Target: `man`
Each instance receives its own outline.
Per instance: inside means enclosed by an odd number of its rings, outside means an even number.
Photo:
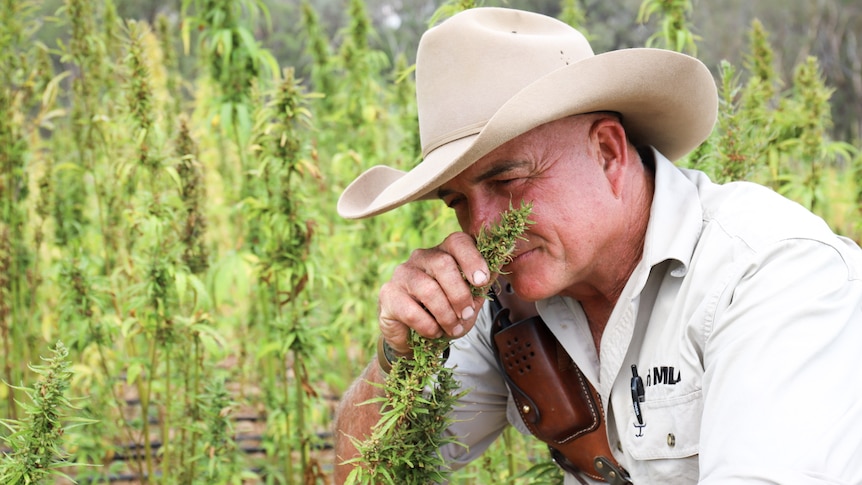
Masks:
[[[707,69],[694,58],[657,49],[627,49],[595,55],[582,35],[555,19],[516,10],[481,8],[462,12],[426,33],[419,45],[416,74],[423,161],[408,173],[381,166],[370,169],[346,189],[337,208],[347,218],[371,217],[417,199],[439,198],[454,210],[462,229],[433,248],[415,251],[379,292],[379,324],[384,345],[383,365],[395,355],[411,355],[405,340],[410,327],[425,336],[454,338],[448,363],[469,393],[461,400],[449,431],[468,446],[441,450],[455,469],[480,455],[508,423],[547,440],[548,399],[583,400],[594,415],[583,428],[564,415],[558,427],[573,435],[550,443],[567,472],[566,483],[586,483],[598,478],[618,483],[862,483],[862,392],[855,359],[862,345],[862,253],[855,244],[833,234],[823,221],[790,201],[751,183],[713,184],[700,172],[676,168],[672,163],[699,145],[712,132],[717,106],[715,83]],[[540,391],[526,389],[498,359],[495,336],[505,326],[492,323],[501,306],[509,307],[513,322],[537,313],[577,369],[573,378],[531,382]],[[505,270],[507,285],[496,304],[472,296],[468,284],[487,285],[493,278],[473,242],[481,227],[493,223],[512,201],[532,202],[534,221]],[[375,360],[346,394],[339,412],[337,453],[340,461],[354,455],[348,436],[364,437],[380,415],[373,406],[355,406],[373,396],[386,374]],[[342,465],[336,473],[339,484],[349,471]],[[602,446],[583,445],[597,437]]]

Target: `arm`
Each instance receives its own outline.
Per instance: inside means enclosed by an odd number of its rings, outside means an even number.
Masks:
[[[862,478],[862,439],[862,392],[856,366],[862,346],[862,284],[858,251],[841,251],[816,241],[790,241],[762,253],[718,306],[704,356],[704,408],[700,455],[702,483],[858,483]]]
[[[376,404],[359,405],[379,395],[382,390],[371,383],[384,383],[385,377],[376,361],[372,361],[348,389],[343,396],[336,410],[335,429],[334,437],[335,443],[335,484],[343,484],[353,467],[353,465],[343,463],[357,456],[358,452],[351,439],[363,440],[370,434],[373,426],[378,422],[380,415],[380,406]]]

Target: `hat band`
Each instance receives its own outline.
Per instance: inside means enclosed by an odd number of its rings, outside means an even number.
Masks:
[[[422,157],[425,158],[432,152],[438,148],[453,141],[473,135],[479,134],[484,126],[487,124],[487,120],[482,122],[478,122],[448,133],[430,142],[423,148]]]

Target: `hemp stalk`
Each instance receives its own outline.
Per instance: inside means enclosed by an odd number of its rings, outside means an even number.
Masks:
[[[377,403],[382,405],[380,419],[367,440],[354,442],[361,455],[350,461],[358,465],[347,479],[347,484],[422,484],[448,482],[449,470],[439,454],[440,446],[457,442],[457,437],[442,435],[450,422],[448,415],[457,400],[465,391],[459,391],[460,385],[454,377],[452,368],[445,366],[445,352],[450,344],[448,338],[428,339],[410,331],[409,342],[413,350],[413,358],[400,358],[395,361],[385,383],[381,385],[385,395],[370,400],[363,404]],[[499,223],[481,231],[477,238],[477,247],[487,262],[492,274],[501,274],[503,265],[510,263],[517,239],[522,239],[530,220],[531,204],[522,203],[519,209],[510,208],[502,213]],[[485,296],[490,285],[471,288],[473,294]]]

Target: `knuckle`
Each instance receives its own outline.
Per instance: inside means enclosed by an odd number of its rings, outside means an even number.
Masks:
[[[459,321],[459,317],[449,310],[437,318],[437,324],[445,328],[451,328],[457,325]]]
[[[396,282],[400,280],[408,279],[410,274],[416,270],[414,268],[406,263],[403,263],[395,267],[392,278],[390,281],[390,283]]]
[[[460,247],[466,244],[474,245],[473,238],[466,233],[458,231],[451,234],[445,239],[442,245],[448,248],[455,248]]]
[[[431,260],[428,265],[428,269],[432,275],[446,275],[447,273],[457,269],[458,267],[454,259],[449,254],[445,254]]]
[[[435,251],[435,248],[419,248],[412,250],[408,259],[408,263],[425,260],[429,255]]]

